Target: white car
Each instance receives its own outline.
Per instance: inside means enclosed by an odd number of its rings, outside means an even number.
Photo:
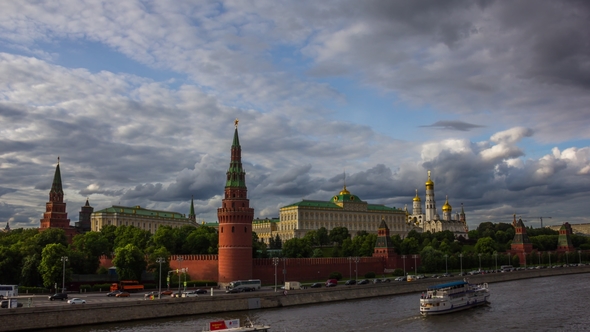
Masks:
[[[85,304],[86,302],[85,300],[78,298],[73,298],[69,300],[66,302],[69,304]]]

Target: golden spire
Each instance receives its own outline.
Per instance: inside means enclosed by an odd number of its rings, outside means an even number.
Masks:
[[[428,187],[432,187],[434,184],[432,180],[431,179],[431,171],[428,171],[428,179],[425,184]]]
[[[237,129],[238,127],[239,120],[237,117],[234,121],[235,128]]]

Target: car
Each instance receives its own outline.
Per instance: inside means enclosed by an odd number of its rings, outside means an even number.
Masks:
[[[173,294],[173,291],[169,290],[165,290],[161,292],[161,295],[169,295]]]
[[[194,291],[198,294],[206,294],[209,292],[205,289],[198,289]]]
[[[441,277],[452,277],[453,275],[449,273],[445,273],[441,275],[443,276]]]
[[[367,279],[364,279],[362,280],[357,283],[359,285],[363,285],[368,284],[371,282]]]
[[[322,287],[322,283],[312,283],[310,286],[310,288],[320,288]]]
[[[0,308],[8,308],[9,302],[9,300],[2,300],[0,306]],[[15,304],[13,303],[16,303],[16,306],[19,307],[23,307],[23,304],[19,302],[17,303],[16,299],[12,300],[13,304],[12,303],[13,307]]]
[[[176,298],[183,297],[183,292],[181,291],[179,292],[174,292],[171,294],[170,295],[171,297]]]
[[[385,279],[381,279],[381,282],[386,283],[388,283],[392,281],[388,278],[383,278]]]
[[[145,294],[144,293],[144,298],[150,298],[152,297],[157,298],[159,294],[157,291],[151,291],[153,292],[149,292]]]
[[[75,305],[73,304],[85,304],[86,302],[85,300],[78,298],[73,298],[69,300],[66,302],[69,304]]]
[[[197,297],[198,295],[199,294],[195,291],[190,291],[182,293],[182,297]]]
[[[130,297],[130,293],[126,292],[123,292],[116,294],[115,297]]]
[[[356,280],[352,279],[348,280],[345,282],[345,285],[356,285]]]
[[[232,288],[227,290],[226,289],[226,293],[238,293],[242,292],[242,290],[238,288]]]
[[[380,280],[382,279],[373,279],[372,281],[374,284],[383,282]]]
[[[247,288],[243,288],[243,292],[251,292],[256,290],[256,288],[254,287],[245,287]]]
[[[400,276],[398,277],[397,277],[393,280],[398,281],[407,281],[407,277],[405,276]]]
[[[113,291],[112,291],[106,294],[109,297],[113,297],[122,292],[123,291],[117,290]]]
[[[58,293],[51,295],[47,298],[52,301],[55,300],[67,300],[68,298],[67,293]]]
[[[327,284],[326,282],[326,287],[336,287],[337,285],[336,283],[328,282]]]

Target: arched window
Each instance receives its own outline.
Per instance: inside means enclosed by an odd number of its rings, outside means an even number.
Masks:
[[[247,227],[244,227],[244,230],[246,234],[247,232]]]
[[[221,227],[221,233],[223,233],[223,227]]]
[[[235,229],[234,225],[233,227],[232,225],[232,233],[234,233]]]

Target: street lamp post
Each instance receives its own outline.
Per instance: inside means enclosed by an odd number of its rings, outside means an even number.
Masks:
[[[63,266],[62,283],[62,293],[65,292],[65,264],[68,260],[68,258],[67,256],[63,256],[62,255],[61,260],[63,262]]]
[[[186,280],[189,269],[188,267],[183,269],[184,279],[183,288],[183,292],[186,292]]]
[[[541,255],[540,251],[536,252],[538,253],[538,258],[539,262],[538,263],[540,267],[541,264]]]
[[[459,254],[460,260],[460,272],[462,277],[463,274],[462,266],[462,262],[463,254],[462,253]]]
[[[578,250],[579,258],[579,263],[581,267],[581,250]]]
[[[498,269],[497,266],[497,251],[494,251],[493,256],[494,254],[495,260],[495,267],[496,273]]]
[[[275,274],[274,272],[275,282],[275,293],[277,290],[277,266],[279,262],[279,258],[277,257],[273,257],[273,264],[275,268]]]
[[[352,271],[351,269],[352,257],[349,256],[348,258],[349,262],[349,278],[352,279]]]
[[[569,255],[569,251],[566,251],[566,265],[569,265],[569,261],[568,257]]]
[[[526,252],[523,253],[524,259],[524,267],[526,271],[527,266],[527,262],[526,258],[527,254]]]
[[[179,269],[177,269],[178,275],[178,296],[180,297],[181,288],[180,279],[181,281],[180,275],[181,269],[182,271],[181,266],[183,259],[183,257],[182,256],[178,256],[177,259],[179,263]]]
[[[359,257],[355,257],[354,259],[355,263],[355,281],[359,280],[358,279],[358,267]]]
[[[479,260],[479,270],[481,273],[481,258],[482,254],[480,253],[478,254]]]
[[[161,257],[157,257],[159,258],[155,261],[158,263],[159,263],[160,270],[159,271],[159,286],[158,299],[161,299],[161,285],[162,267],[162,263],[164,263],[166,261],[165,258]]]
[[[447,261],[448,257],[448,254],[446,254],[444,255],[445,259],[445,269],[446,273],[444,274],[448,274],[448,265]]]
[[[415,275],[417,275],[417,262],[416,262],[418,255],[413,255],[415,266],[414,265],[415,271]]]
[[[401,256],[403,260],[404,276],[406,276],[405,260],[407,256],[405,255],[403,255]]]
[[[551,268],[551,252],[548,252],[549,264],[549,268]]]

